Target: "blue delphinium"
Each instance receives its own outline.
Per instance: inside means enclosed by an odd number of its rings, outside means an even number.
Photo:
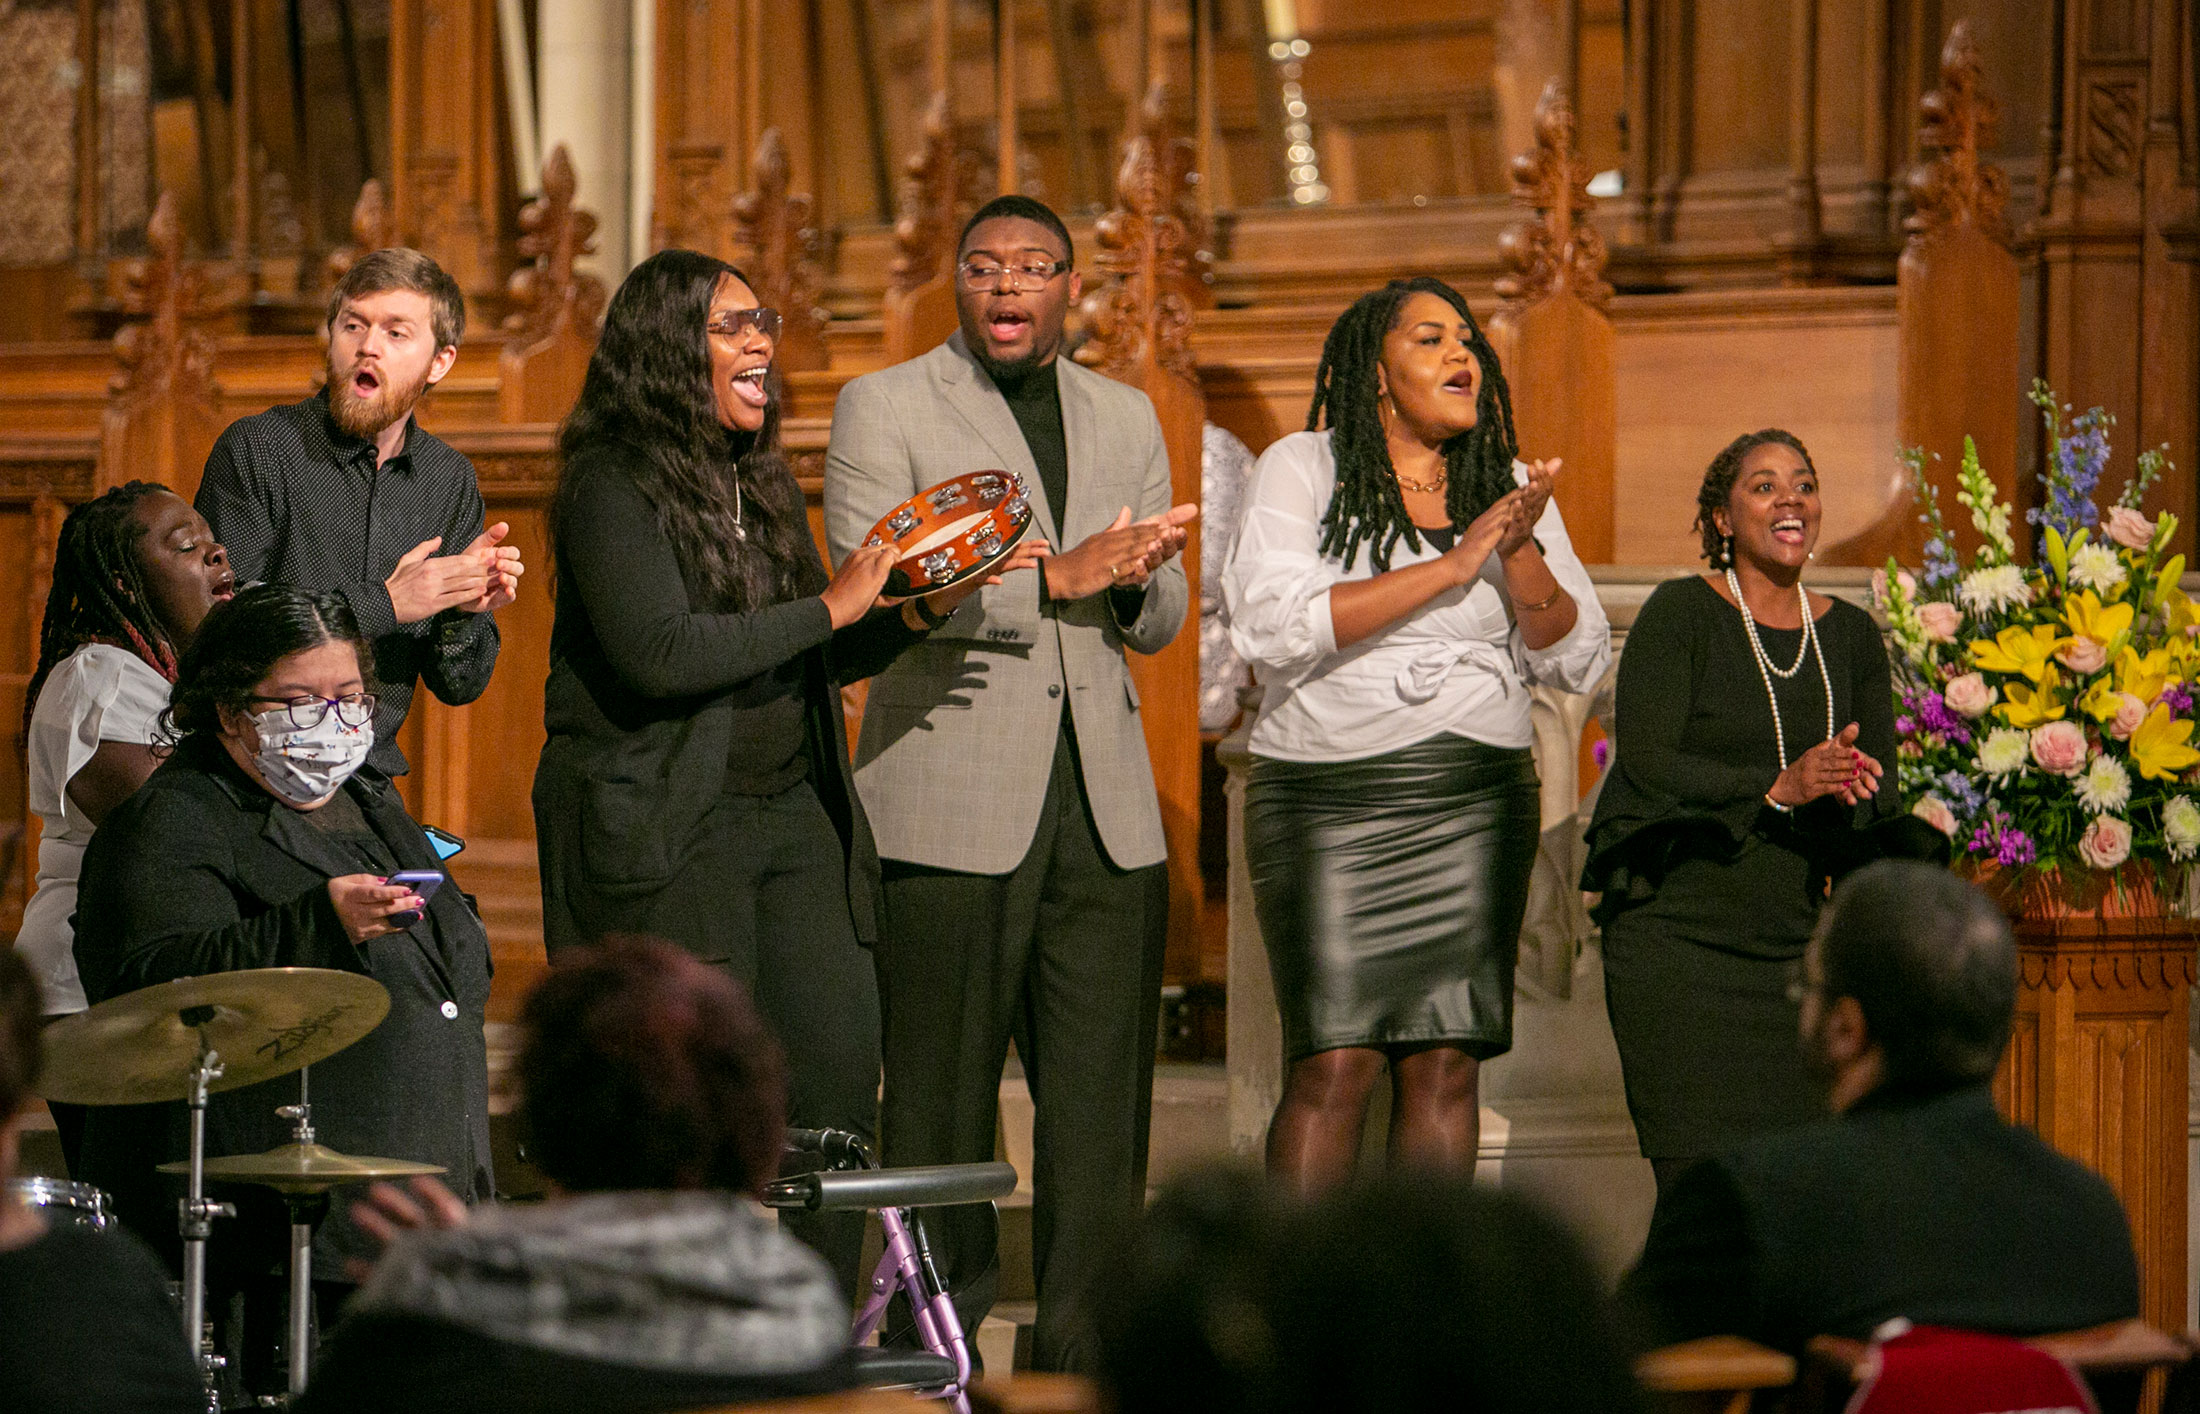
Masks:
[[[2109,458],[2108,429],[2115,419],[2099,405],[2077,416],[2065,430],[2061,420],[2063,411],[2044,381],[2035,381],[2030,397],[2041,408],[2050,444],[2049,470],[2044,480],[2047,504],[2027,511],[2027,520],[2035,526],[2052,527],[2067,541],[2079,527],[2096,527],[2099,512],[2092,497]]]

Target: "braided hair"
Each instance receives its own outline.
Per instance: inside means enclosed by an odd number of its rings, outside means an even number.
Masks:
[[[1454,309],[1470,329],[1470,348],[1482,365],[1476,425],[1445,443],[1447,513],[1454,527],[1461,530],[1515,487],[1512,467],[1518,451],[1508,389],[1498,357],[1460,294],[1448,284],[1428,276],[1392,282],[1359,298],[1336,321],[1325,340],[1307,420],[1307,431],[1319,431],[1327,414],[1337,485],[1322,520],[1321,553],[1340,555],[1349,570],[1364,542],[1376,572],[1388,572],[1393,547],[1401,537],[1416,552],[1422,546],[1403,501],[1378,408],[1377,373],[1384,341],[1405,301],[1417,292],[1438,295]]]
[[[1699,489],[1697,513],[1693,525],[1701,537],[1702,552],[1712,569],[1723,570],[1733,563],[1727,537],[1718,530],[1715,514],[1727,509],[1745,457],[1761,445],[1778,444],[1795,450],[1814,479],[1818,475],[1806,448],[1795,435],[1783,429],[1771,428],[1737,437],[1716,455],[1707,470]]]
[[[128,647],[170,682],[176,679],[179,653],[152,610],[152,600],[135,547],[146,531],[134,516],[135,507],[150,495],[175,493],[163,484],[131,480],[72,510],[62,524],[41,628],[39,658],[25,696],[26,723],[49,674],[63,660],[86,642],[105,641]]]

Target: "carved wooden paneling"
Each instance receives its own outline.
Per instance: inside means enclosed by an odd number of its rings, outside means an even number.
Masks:
[[[949,93],[938,91],[925,115],[920,142],[905,163],[898,216],[894,230],[895,254],[881,312],[887,362],[900,362],[933,348],[955,330],[957,321],[952,270],[961,223],[976,206],[982,167],[975,155],[958,146],[949,116]]]
[[[433,256],[471,298],[494,295],[502,285],[513,185],[500,129],[503,94],[496,31],[496,0],[391,0],[389,42],[390,76],[391,209],[400,240]]]
[[[821,234],[815,226],[812,197],[791,192],[791,174],[780,128],[767,129],[751,163],[750,186],[733,202],[737,259],[760,303],[780,311],[784,325],[773,359],[780,371],[824,369],[829,359],[824,333],[827,315],[818,305]]]
[[[362,257],[375,251],[396,246],[399,242],[395,218],[382,181],[370,177],[363,184],[352,210],[350,221],[351,242],[332,251],[325,261],[323,270],[324,286],[333,288]]]
[[[2037,480],[2019,463],[2021,286],[2017,261],[2008,246],[2008,177],[1989,157],[1999,116],[1969,23],[1957,23],[1942,50],[1938,85],[1920,99],[1920,161],[1909,173],[1908,237],[1898,264],[1898,414],[1901,445],[1923,447],[1943,506],[1952,509],[1965,436],[1972,437],[2001,495],[2021,511],[2038,503]],[[1889,468],[1885,514],[1864,531],[1820,553],[1828,564],[1879,565],[1891,554],[1906,564],[1918,564],[1924,539],[1906,469]],[[1966,519],[1949,519],[1965,555],[1978,540]]]
[[[1603,277],[1606,254],[1602,239],[1589,219],[1595,203],[1585,189],[1591,174],[1575,152],[1573,110],[1555,79],[1545,89],[1535,111],[1535,147],[1514,159],[1514,199],[1534,209],[1537,216],[1508,231],[1499,246],[1510,272],[1496,283],[1504,304],[1488,330],[1506,370],[1523,458],[1564,458],[1555,495],[1577,553],[1588,563],[1610,562],[1615,544],[1613,497],[1617,449],[1615,340],[1607,312],[1613,291]]]
[[[2123,1202],[2140,1262],[2142,1318],[2162,1329],[2183,1329],[2186,1315],[2187,1031],[2191,988],[2196,976],[2194,923],[2185,919],[2075,919],[2019,922],[2020,981],[2016,1035],[1995,1079],[1995,1096],[2005,1112],[2105,1178]]]
[[[741,60],[746,47],[740,42],[749,7],[740,0],[657,0],[655,88],[656,168],[651,248],[688,248],[729,259],[735,254],[729,204],[740,185]]]
[[[130,317],[112,341],[120,370],[110,383],[110,399],[102,418],[98,481],[101,488],[137,478],[165,482],[187,498],[195,493],[204,462],[220,432],[219,391],[213,380],[213,342],[199,322],[220,312],[212,306],[205,267],[184,257],[184,239],[172,194],[163,192],[147,230],[148,256],[119,266],[117,300]]]
[[[1165,92],[1157,87],[1142,107],[1116,177],[1117,205],[1098,221],[1096,266],[1105,277],[1083,302],[1089,339],[1077,352],[1077,361],[1144,390],[1154,403],[1169,450],[1173,502],[1197,503],[1201,498],[1204,403],[1188,342],[1201,246],[1193,167],[1194,145],[1173,126]],[[1191,623],[1161,652],[1130,657],[1168,844],[1170,883],[1169,974],[1182,981],[1225,975],[1226,958],[1202,956],[1205,888],[1199,867],[1201,788],[1198,706],[1198,637],[1195,607]],[[1191,586],[1199,585],[1198,538],[1194,534],[1183,552],[1183,570]]]
[[[520,212],[519,255],[528,262],[514,272],[508,289],[515,311],[505,319],[506,344],[501,354],[499,412],[505,422],[554,422],[562,419],[576,401],[595,343],[607,295],[601,279],[575,270],[575,260],[591,252],[598,218],[576,204],[577,181],[567,148],[559,143],[545,161],[539,197]]]

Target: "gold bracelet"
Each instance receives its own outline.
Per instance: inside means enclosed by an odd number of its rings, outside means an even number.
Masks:
[[[1565,592],[1563,584],[1554,584],[1554,588],[1550,595],[1538,602],[1531,604],[1524,604],[1515,599],[1515,607],[1517,612],[1535,612],[1547,609],[1553,606]]]

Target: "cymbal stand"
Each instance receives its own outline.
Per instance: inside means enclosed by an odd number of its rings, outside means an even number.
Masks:
[[[190,1143],[187,1197],[179,1203],[179,1231],[183,1241],[184,1271],[183,1324],[187,1345],[197,1353],[209,1393],[210,1409],[216,1409],[214,1379],[225,1361],[213,1352],[204,1332],[206,1246],[214,1218],[235,1216],[233,1204],[207,1201],[204,1196],[205,1122],[210,1084],[221,1077],[225,1068],[219,1056],[207,1043],[203,1027],[214,1019],[214,1008],[195,1005],[178,1014],[183,1024],[199,1030],[199,1054],[191,1075],[191,1088],[187,1101],[190,1114]]]
[[[328,1193],[284,1192],[291,1222],[288,1358],[288,1390],[294,1397],[304,1391],[308,1374],[312,1305],[312,1249],[314,1225],[328,1210]],[[276,1114],[293,1121],[292,1141],[304,1146],[315,1142],[306,1068],[300,1071],[300,1103],[279,1107]]]

